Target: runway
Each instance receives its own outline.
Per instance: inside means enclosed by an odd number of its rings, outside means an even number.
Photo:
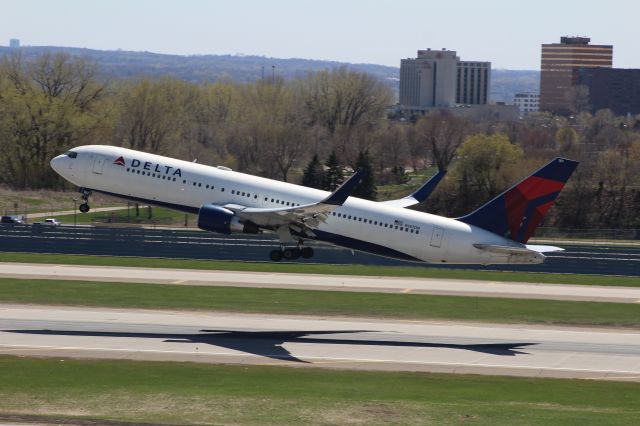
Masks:
[[[521,298],[628,303],[640,303],[640,287],[591,286],[505,282],[494,282],[450,279],[437,279],[402,277],[378,277],[250,272],[149,268],[89,266],[16,263],[1,263],[0,277],[127,282],[186,285],[226,286],[272,288],[399,293],[488,297]]]
[[[621,380],[640,381],[640,333],[635,330],[501,325],[422,321],[406,321],[217,313],[59,307],[16,305],[0,305],[0,353],[16,355],[202,362],[403,371],[416,371]]]

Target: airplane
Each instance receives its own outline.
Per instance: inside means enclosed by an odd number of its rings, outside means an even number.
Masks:
[[[545,261],[544,253],[563,250],[559,247],[526,244],[579,163],[563,158],[556,158],[528,177],[468,215],[454,219],[412,210],[406,208],[424,201],[444,174],[444,170],[412,194],[401,199],[377,202],[349,196],[362,177],[360,170],[356,172],[332,193],[237,172],[223,166],[214,167],[114,146],[88,145],[74,148],[52,159],[51,167],[64,178],[78,187],[84,201],[79,210],[85,214],[90,209],[88,201],[92,191],[140,203],[146,203],[198,215],[198,228],[223,234],[272,232],[277,234],[280,246],[268,255],[272,261],[312,258],[314,248],[304,245],[304,241],[317,240],[356,250],[398,259],[436,264],[537,264]]]

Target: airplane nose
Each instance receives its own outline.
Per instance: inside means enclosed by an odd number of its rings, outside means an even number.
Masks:
[[[60,174],[62,169],[63,169],[63,163],[65,162],[65,158],[67,158],[63,155],[59,155],[55,157],[50,161],[50,166],[51,166],[53,170]]]

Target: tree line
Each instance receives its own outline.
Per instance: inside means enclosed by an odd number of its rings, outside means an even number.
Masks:
[[[387,86],[371,75],[342,68],[317,72],[286,80],[271,76],[251,84],[223,80],[199,85],[170,77],[150,78],[143,76],[109,81],[97,66],[84,59],[60,54],[45,54],[29,61],[18,55],[5,56],[0,62],[0,183],[13,188],[63,188],[65,184],[49,167],[50,158],[72,147],[87,144],[110,144],[215,165],[226,165],[238,171],[333,190],[351,170],[364,169],[366,179],[356,190],[359,196],[375,199],[377,186],[405,183],[430,166],[450,170],[423,210],[452,217],[469,212],[554,157],[561,156],[582,161],[545,225],[573,228],[640,228],[640,117],[617,117],[605,109],[593,115],[584,112],[568,118],[542,113],[532,114],[518,121],[501,121],[488,118],[478,121],[462,118],[446,110],[434,111],[416,120],[389,119],[388,108],[394,97]]]

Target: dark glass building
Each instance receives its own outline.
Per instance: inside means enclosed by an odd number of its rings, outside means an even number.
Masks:
[[[560,43],[542,44],[540,94],[540,110],[561,114],[570,114],[574,108],[574,100],[576,87],[578,80],[578,69],[583,68],[595,68],[599,67],[612,68],[613,46],[609,45],[589,45],[590,39],[585,37],[562,37]]]
[[[602,109],[610,109],[617,115],[635,114],[640,114],[640,69],[594,68],[580,68],[578,72],[577,85],[586,88],[585,92],[587,97],[586,101],[589,109],[592,113]]]

